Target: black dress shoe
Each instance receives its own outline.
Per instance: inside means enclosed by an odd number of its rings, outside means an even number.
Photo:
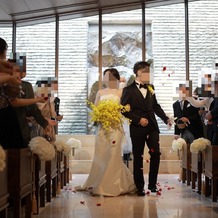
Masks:
[[[157,191],[159,190],[155,187],[148,187],[149,190],[153,193],[159,192]]]
[[[137,193],[138,196],[145,196],[145,191],[143,190],[138,190]]]

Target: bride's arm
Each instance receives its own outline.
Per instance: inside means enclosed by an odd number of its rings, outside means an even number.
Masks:
[[[124,88],[118,90],[118,94],[121,100],[123,89]]]
[[[95,101],[94,104],[97,105],[99,103],[100,99],[100,90],[99,90],[96,95]]]

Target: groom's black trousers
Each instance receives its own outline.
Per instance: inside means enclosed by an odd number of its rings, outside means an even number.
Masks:
[[[139,190],[143,190],[145,182],[144,183],[143,168],[143,158],[145,143],[146,143],[149,149],[150,158],[150,167],[149,174],[148,187],[152,187],[150,188],[156,187],[158,171],[159,170],[160,156],[159,136],[159,132],[155,131],[149,132],[148,130],[148,132],[141,136],[131,136],[132,143],[133,149],[133,169],[134,181],[137,189]],[[145,164],[149,164],[149,163],[145,162]]]

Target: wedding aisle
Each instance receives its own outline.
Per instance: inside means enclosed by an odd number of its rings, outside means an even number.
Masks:
[[[61,190],[61,194],[55,198],[53,198],[51,203],[47,204],[45,208],[42,209],[39,215],[34,215],[33,218],[109,218],[181,218],[185,218],[189,217],[194,218],[213,218],[218,217],[218,203],[214,202],[209,198],[199,195],[188,186],[178,181],[178,175],[166,174],[159,174],[158,186],[160,190],[159,195],[152,195],[149,193],[144,197],[139,197],[135,194],[130,194],[122,196],[116,197],[91,196],[87,193],[81,192],[74,192],[72,187],[83,184],[88,175],[86,174],[74,174],[72,180],[65,189]],[[145,175],[145,181],[147,181],[147,175]]]

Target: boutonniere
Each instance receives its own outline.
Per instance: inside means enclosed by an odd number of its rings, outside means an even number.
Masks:
[[[155,93],[155,92],[151,85],[147,85],[148,89],[148,90],[151,94],[152,95],[156,94]]]

